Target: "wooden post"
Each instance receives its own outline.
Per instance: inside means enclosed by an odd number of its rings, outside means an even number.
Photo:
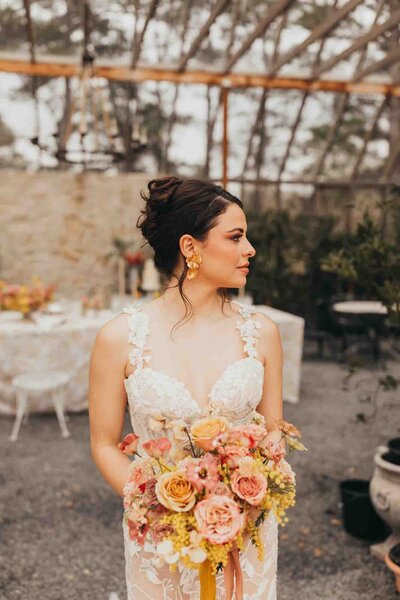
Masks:
[[[222,94],[223,116],[223,141],[222,148],[223,170],[223,187],[226,188],[228,181],[228,156],[229,148],[228,125],[228,97],[229,91],[227,87],[223,86],[221,89]]]

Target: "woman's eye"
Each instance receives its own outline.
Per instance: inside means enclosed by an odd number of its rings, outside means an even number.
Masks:
[[[239,241],[242,236],[236,236],[233,238],[231,238],[232,240]]]

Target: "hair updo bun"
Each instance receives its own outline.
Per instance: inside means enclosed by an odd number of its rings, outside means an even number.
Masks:
[[[166,177],[168,178],[156,179],[151,180],[148,184],[148,197],[141,194],[142,198],[148,201],[151,206],[156,210],[165,208],[170,201],[176,191],[182,183],[182,180],[176,177]]]
[[[136,224],[141,231],[143,236],[154,250],[154,262],[158,271],[168,279],[172,277],[179,261],[180,253],[179,241],[182,235],[188,234],[200,241],[204,241],[207,237],[209,230],[216,225],[218,216],[225,212],[230,204],[234,203],[243,208],[242,202],[223,188],[209,181],[194,179],[183,179],[173,176],[169,176],[148,181],[146,192],[141,191],[141,196],[145,202]],[[179,289],[183,300],[182,286],[187,270],[187,266],[184,262],[184,269],[178,280]]]

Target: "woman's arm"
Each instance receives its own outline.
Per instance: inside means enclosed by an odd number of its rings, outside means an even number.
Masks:
[[[282,447],[285,449],[285,441],[281,437],[280,431],[276,421],[283,418],[282,381],[282,366],[283,362],[282,351],[282,344],[279,329],[275,322],[266,315],[262,313],[257,313],[257,318],[262,322],[262,334],[259,341],[259,349],[265,360],[263,395],[257,410],[264,416],[268,433],[268,438],[274,441],[280,441]]]
[[[121,439],[123,429],[127,398],[124,384],[127,349],[125,342],[127,327],[125,315],[119,315],[103,325],[96,337],[91,354],[89,372],[89,409],[91,453],[94,461],[106,482],[121,496],[123,496],[123,486],[128,477],[128,470],[131,460],[119,450],[117,446]]]

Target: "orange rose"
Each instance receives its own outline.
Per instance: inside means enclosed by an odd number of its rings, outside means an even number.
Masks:
[[[195,444],[200,448],[206,451],[211,451],[216,447],[219,436],[227,432],[228,428],[226,420],[221,417],[205,417],[194,422],[190,430],[191,436]]]
[[[195,490],[191,484],[186,478],[182,472],[178,471],[162,473],[156,484],[155,490],[158,501],[167,508],[176,512],[185,512],[192,509],[196,500],[195,494]]]

